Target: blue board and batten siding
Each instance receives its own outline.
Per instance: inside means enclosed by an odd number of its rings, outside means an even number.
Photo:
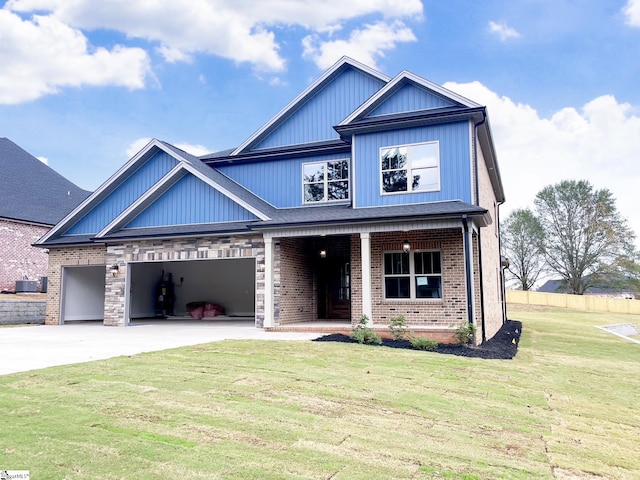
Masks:
[[[244,164],[217,166],[218,170],[277,208],[284,208],[297,207],[303,205],[302,190],[302,163],[316,162],[349,158],[350,154],[332,154],[291,159],[277,160],[273,159],[269,161],[248,163]]]
[[[470,127],[468,122],[457,122],[447,124],[412,128],[358,135],[354,137],[356,161],[354,171],[355,177],[355,207],[365,207],[456,200],[472,203],[471,182],[471,174]],[[386,194],[381,195],[381,179],[380,148],[386,147],[420,143],[438,141],[440,152],[440,190],[432,192]]]
[[[209,185],[192,175],[186,175],[126,226],[125,228],[153,227],[237,221],[250,220],[255,220],[257,217]]]
[[[158,152],[134,172],[119,186],[78,222],[65,232],[65,235],[82,234],[94,234],[100,231],[142,195],[172,169],[177,165],[178,161],[165,152]]]
[[[254,150],[338,139],[339,137],[333,127],[338,124],[376,92],[384,86],[384,82],[354,69],[350,68],[343,72],[296,111],[256,146]]]
[[[455,106],[455,103],[421,87],[419,87],[411,83],[407,83],[401,87],[387,100],[382,103],[371,112],[368,117],[405,112]]]

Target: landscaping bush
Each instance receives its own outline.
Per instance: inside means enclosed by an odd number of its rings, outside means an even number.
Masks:
[[[468,345],[473,339],[477,330],[475,325],[465,321],[464,320],[456,330],[455,329],[454,335],[459,345]]]
[[[368,326],[368,319],[367,315],[362,315],[357,325],[353,327],[351,337],[356,341],[361,344],[375,344],[380,345],[382,341],[381,337],[377,334],[376,334],[374,330]]]
[[[395,340],[404,340],[409,339],[410,335],[409,328],[406,323],[404,315],[399,315],[399,316],[391,318],[389,328]]]
[[[435,351],[438,347],[438,342],[434,340],[427,337],[419,336],[410,336],[409,340],[411,344],[415,349],[427,351]]]

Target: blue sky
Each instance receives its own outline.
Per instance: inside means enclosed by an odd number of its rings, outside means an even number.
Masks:
[[[165,3],[142,0],[6,0],[0,14],[0,132],[84,189],[96,189],[153,136],[199,154],[238,146],[344,54],[392,76],[405,68],[488,107],[507,201],[502,210],[503,219],[512,209],[529,206],[542,187],[567,179],[587,179],[597,188],[609,188],[617,199],[617,206],[639,236],[640,226],[638,157],[640,149],[640,0],[488,0],[480,2],[471,0],[175,0]]]

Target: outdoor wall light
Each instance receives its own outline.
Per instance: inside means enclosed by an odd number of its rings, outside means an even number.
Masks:
[[[326,258],[327,254],[327,250],[325,249],[323,249],[319,251],[320,258]]]
[[[406,253],[408,253],[409,252],[411,247],[409,241],[405,239],[402,245],[402,250]]]
[[[114,264],[110,266],[110,270],[113,277],[114,275],[114,277],[118,274],[119,268],[118,264]]]

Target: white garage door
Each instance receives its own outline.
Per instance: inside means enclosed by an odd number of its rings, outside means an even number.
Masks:
[[[85,266],[63,267],[62,276],[62,303],[61,318],[62,324],[69,321],[90,320],[103,320],[104,316],[105,290],[105,265],[98,266]]]

